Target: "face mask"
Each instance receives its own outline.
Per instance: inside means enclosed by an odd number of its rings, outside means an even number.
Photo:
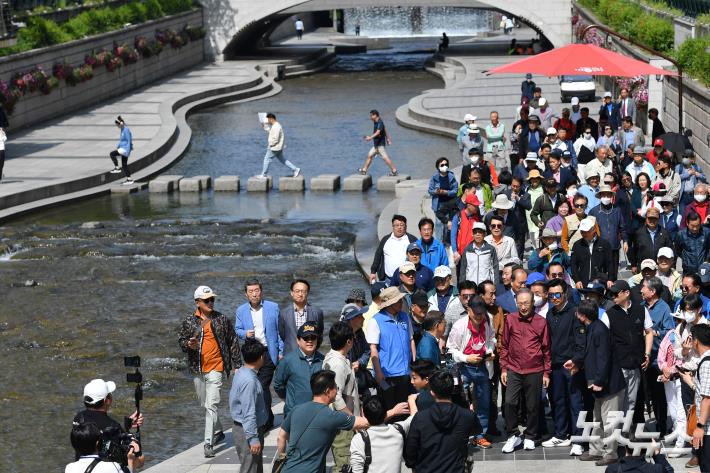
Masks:
[[[612,199],[609,197],[602,197],[600,200],[603,205],[608,205],[611,203]]]
[[[439,171],[442,173],[446,173],[448,170],[449,169],[448,166],[444,165],[443,165],[439,167]]]
[[[589,139],[591,137],[591,133],[585,133],[583,134],[585,139]]]
[[[683,312],[683,316],[684,320],[688,323],[692,323],[695,320],[696,316],[697,315],[693,312],[685,311]]]
[[[544,305],[545,301],[542,297],[538,295],[534,295],[534,306],[537,308],[539,308]]]
[[[689,158],[683,158],[682,161],[683,165],[685,165],[687,166],[691,164],[691,159]]]
[[[472,164],[474,164],[474,165],[478,163],[479,159],[479,157],[477,156],[473,156],[469,158]]]
[[[577,189],[573,187],[567,190],[567,196],[570,197],[574,197],[577,193]],[[564,163],[563,164],[564,166]]]
[[[697,202],[701,203],[705,201],[707,197],[706,194],[694,194],[694,198]]]
[[[555,242],[554,242],[548,246],[548,248],[550,251],[554,251],[558,248],[558,244]]]

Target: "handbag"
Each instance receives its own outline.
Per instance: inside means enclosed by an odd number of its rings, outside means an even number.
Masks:
[[[282,473],[288,459],[288,455],[286,453],[276,456],[272,465],[272,473]],[[307,429],[307,427],[315,418],[322,410],[322,408],[314,413],[306,424],[306,428],[301,432],[294,442],[294,445],[297,444],[300,439],[303,435]]]
[[[687,423],[686,432],[689,437],[692,437],[694,431],[697,425],[698,421],[697,416],[696,406],[693,402],[688,411],[687,418]]]

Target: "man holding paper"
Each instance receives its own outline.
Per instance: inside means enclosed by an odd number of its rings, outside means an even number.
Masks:
[[[275,158],[285,165],[293,171],[293,177],[297,177],[300,173],[300,169],[293,164],[283,156],[283,151],[285,147],[284,140],[284,132],[282,127],[272,112],[265,115],[265,121],[262,113],[259,113],[259,118],[264,130],[268,132],[268,136],[267,151],[264,157],[262,172],[260,177],[266,177],[271,161]]]

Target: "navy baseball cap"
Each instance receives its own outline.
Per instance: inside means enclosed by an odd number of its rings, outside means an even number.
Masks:
[[[363,316],[369,310],[369,306],[367,306],[360,308],[353,304],[352,307],[345,308],[341,317],[341,321],[347,322],[359,316]]]
[[[422,252],[422,250],[420,246],[415,242],[413,242],[409,244],[406,250],[407,253],[417,250],[416,251]]]
[[[371,285],[371,295],[373,299],[377,297],[379,297],[381,291],[389,286],[387,283],[383,282],[376,282]]]
[[[303,339],[310,336],[320,336],[316,324],[310,321],[308,321],[299,328],[297,333],[297,337]]]

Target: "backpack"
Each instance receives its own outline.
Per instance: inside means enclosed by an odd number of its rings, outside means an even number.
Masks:
[[[365,455],[365,463],[363,473],[368,473],[369,466],[372,462],[371,444],[369,436],[366,430],[362,430],[359,434],[362,438],[364,443]],[[392,426],[399,432],[402,437],[403,441],[403,448],[406,441],[406,434],[403,427],[395,422]],[[340,473],[352,473],[352,469],[350,465],[343,465]],[[402,453],[404,455],[404,447]]]

